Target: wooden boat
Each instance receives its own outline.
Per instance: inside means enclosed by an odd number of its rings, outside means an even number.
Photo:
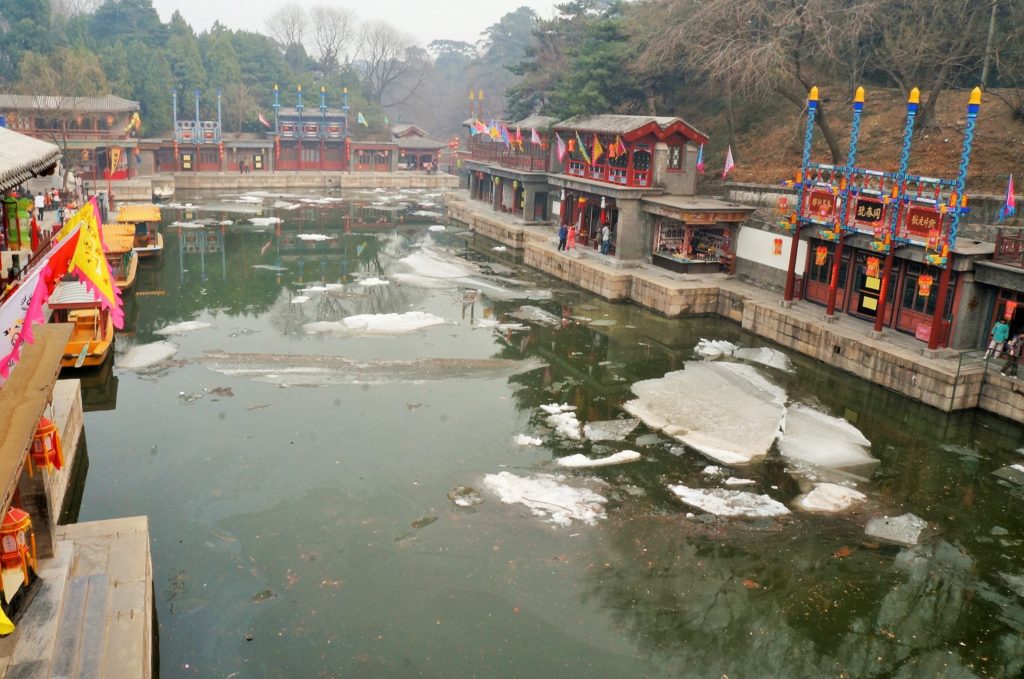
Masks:
[[[131,291],[135,285],[138,263],[138,254],[134,249],[135,229],[133,224],[114,224],[103,227],[103,238],[106,256],[114,278],[115,285],[121,290],[123,294]]]
[[[116,221],[118,226],[125,225],[131,225],[134,230],[134,237],[133,248],[140,258],[158,257],[163,251],[163,236],[159,233],[158,228],[161,218],[161,212],[159,206],[151,204],[132,204],[123,206],[119,209]]]
[[[72,368],[100,366],[111,352],[114,339],[114,329],[112,319],[108,310],[104,310],[83,282],[76,281],[62,281],[56,288],[47,303],[52,313],[51,322],[67,322],[75,324],[72,335],[65,347],[61,362],[61,367]]]

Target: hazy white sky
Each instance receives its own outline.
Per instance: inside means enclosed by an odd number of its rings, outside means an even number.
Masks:
[[[488,26],[494,24],[503,15],[523,5],[530,6],[543,18],[552,17],[554,5],[562,0],[395,0],[354,2],[350,0],[293,0],[308,8],[315,5],[351,8],[360,19],[382,19],[416,37],[423,46],[435,39],[453,39],[474,43]],[[218,20],[229,28],[265,32],[265,18],[281,5],[288,4],[288,0],[170,0],[154,0],[153,4],[165,23],[177,9],[197,32],[205,30]]]

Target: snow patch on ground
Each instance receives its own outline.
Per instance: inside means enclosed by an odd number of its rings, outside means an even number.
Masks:
[[[870,443],[857,428],[845,420],[802,405],[793,405],[786,411],[785,432],[779,443],[779,449],[783,456],[827,468],[842,468],[875,463],[879,461],[870,454]]]
[[[556,460],[557,464],[564,467],[576,468],[608,466],[638,461],[642,458],[638,452],[626,450],[618,452],[602,458],[592,459],[582,454],[577,454],[560,458]]]
[[[828,483],[817,483],[812,491],[796,499],[796,505],[803,510],[812,512],[833,513],[845,511],[857,503],[863,502],[867,499],[864,494],[850,488],[836,484]]]
[[[664,377],[636,382],[631,389],[638,398],[625,404],[624,409],[653,429],[657,429],[722,464],[743,464],[768,452],[779,433],[785,416],[785,391],[764,379],[753,367],[742,364],[693,361],[686,363],[683,370],[667,373]]]
[[[577,488],[564,484],[565,476],[541,474],[530,477],[521,477],[508,472],[501,472],[497,474],[489,474],[484,477],[484,485],[497,495],[504,504],[524,504],[534,515],[546,518],[557,525],[567,527],[575,520],[594,525],[598,520],[606,518],[605,506],[607,502],[606,498],[586,488]]]
[[[717,516],[753,518],[782,516],[790,514],[789,510],[782,504],[767,496],[743,491],[724,489],[697,489],[679,485],[670,485],[669,489],[686,504]]]
[[[130,349],[116,361],[118,367],[129,370],[137,370],[157,365],[166,361],[175,355],[178,348],[175,344],[165,341],[158,341],[152,343],[134,346]]]
[[[197,321],[187,321],[170,325],[156,331],[156,334],[168,336],[171,335],[181,334],[210,327],[209,323]]]

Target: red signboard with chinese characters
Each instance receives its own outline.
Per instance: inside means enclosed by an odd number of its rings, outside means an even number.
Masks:
[[[942,215],[937,209],[929,207],[913,206],[907,209],[902,221],[903,237],[920,242],[927,242],[931,232],[942,233]]]
[[[822,219],[830,219],[835,215],[836,202],[836,198],[831,191],[818,189],[815,189],[810,191],[807,201],[807,216]]]
[[[878,199],[861,196],[857,198],[854,205],[853,216],[855,222],[863,225],[873,230],[875,226],[883,221],[884,209],[884,202]]]

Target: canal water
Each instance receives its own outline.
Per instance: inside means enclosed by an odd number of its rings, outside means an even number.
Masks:
[[[781,518],[718,518],[683,504],[668,487],[721,488],[726,475],[754,482],[740,487],[790,506],[816,473],[777,456],[712,474],[708,458],[642,424],[620,436],[567,437],[541,407],[566,403],[582,424],[623,419],[633,384],[687,368],[702,337],[760,349],[766,342],[717,317],[666,319],[631,305],[613,305],[524,267],[514,253],[443,220],[435,193],[374,191],[333,196],[198,196],[165,211],[163,258],[142,264],[114,369],[88,375],[85,391],[89,463],[79,520],[142,514],[150,516],[161,677],[615,677],[1020,676],[1024,663],[1024,496],[1012,465],[1024,462],[1022,426],[978,413],[947,416],[792,353],[790,371],[757,365],[758,375],[786,390],[787,400],[852,423],[868,440],[877,464],[829,476],[866,494],[867,501],[834,516],[795,510]],[[918,546],[900,546],[864,535],[869,518],[908,512],[929,522]],[[639,462],[595,468],[563,468],[555,460],[575,454],[598,458],[627,450],[641,454]],[[533,483],[520,493],[529,503],[501,501],[515,482]],[[705,395],[698,389],[679,397],[698,403]]]

